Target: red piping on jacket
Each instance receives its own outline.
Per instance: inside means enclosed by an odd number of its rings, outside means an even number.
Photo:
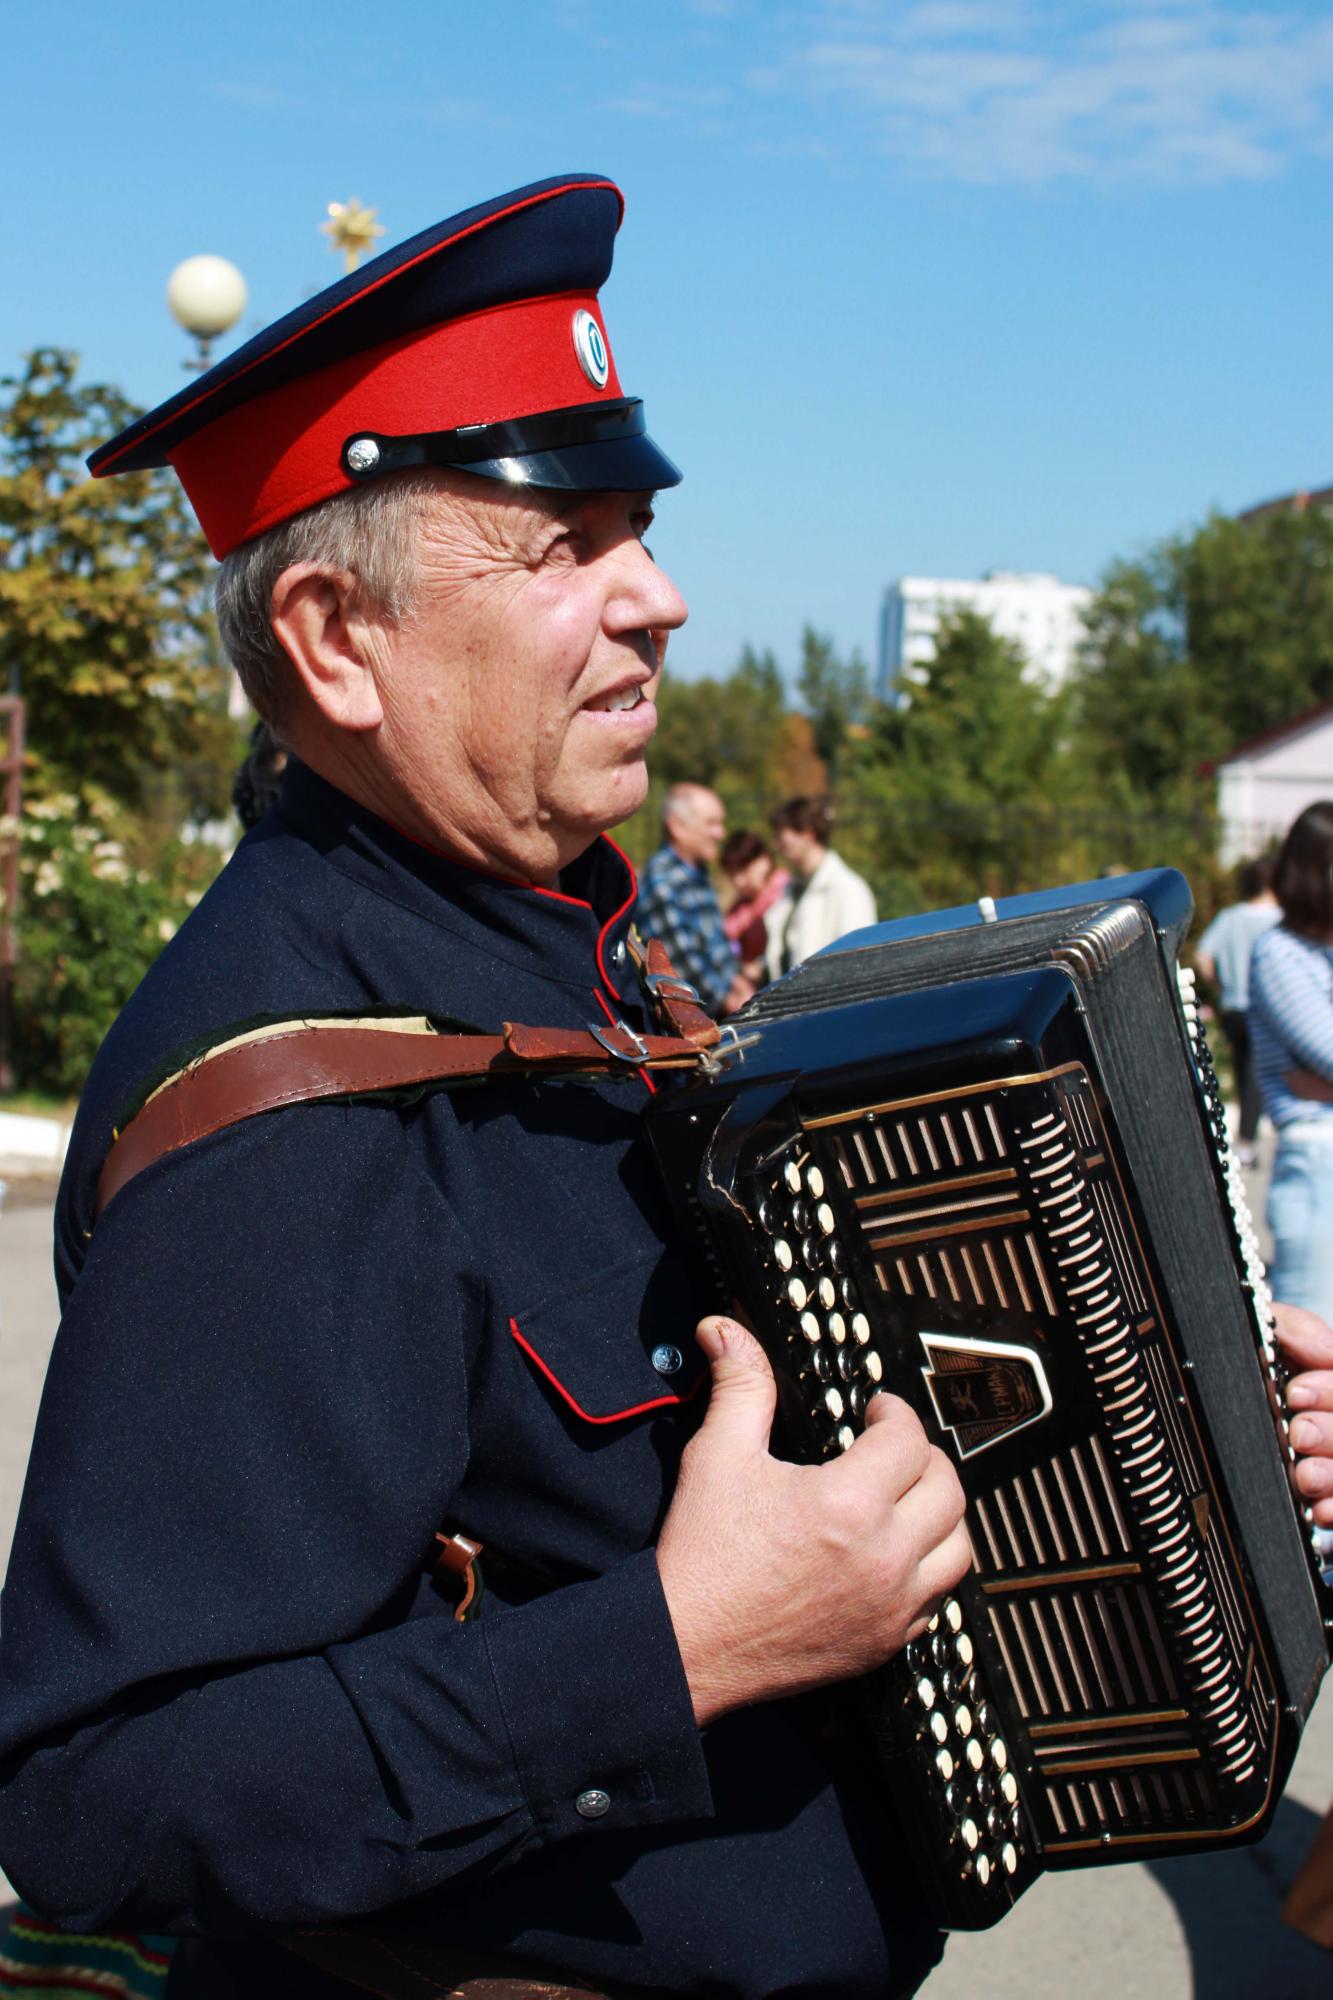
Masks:
[[[607,1424],[624,1420],[662,1407],[684,1404],[692,1399],[706,1378],[707,1370],[701,1374],[686,1395],[668,1394],[622,1410],[602,1415],[596,1415],[585,1410],[521,1333],[516,1319],[511,1317],[509,1323],[511,1335],[540,1372],[565,1402],[582,1420],[594,1424]]]

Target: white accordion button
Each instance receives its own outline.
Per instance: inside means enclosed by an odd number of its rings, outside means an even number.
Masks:
[[[970,1734],[972,1727],[972,1714],[965,1704],[959,1704],[954,1713],[954,1725],[960,1736],[966,1737]]]
[[[998,1769],[1003,1771],[1007,1768],[1008,1760],[1007,1746],[1002,1738],[996,1737],[990,1745],[990,1753],[992,1760]]]
[[[846,1341],[846,1323],[841,1313],[835,1311],[830,1314],[828,1325],[828,1330],[834,1342],[841,1345]]]
[[[949,1751],[945,1748],[940,1748],[937,1753],[935,1761],[937,1770],[942,1780],[947,1783],[952,1777],[954,1772],[954,1761]]]
[[[800,1171],[795,1162],[789,1162],[784,1171],[784,1177],[785,1183],[790,1192],[798,1195],[801,1191],[802,1185]]]
[[[948,1734],[947,1720],[941,1712],[936,1711],[931,1715],[930,1722],[931,1733],[938,1744],[944,1744]]]
[[[825,1182],[821,1170],[816,1166],[812,1166],[807,1171],[805,1183],[806,1189],[811,1198],[817,1201],[821,1199],[825,1191]]]
[[[967,1741],[966,1758],[969,1767],[974,1771],[979,1771],[984,1765],[984,1753],[978,1739],[974,1736]]]
[[[923,1676],[918,1681],[916,1688],[917,1699],[924,1708],[929,1709],[933,1708],[935,1700],[935,1690],[933,1682],[927,1677]]]
[[[824,1276],[818,1281],[818,1295],[821,1306],[826,1310],[832,1309],[836,1303],[837,1295],[835,1287],[831,1278]]]
[[[793,1278],[788,1285],[787,1292],[790,1303],[798,1312],[805,1308],[809,1295],[804,1282],[798,1278]]]
[[[1013,1773],[1006,1771],[1001,1780],[1001,1792],[1006,1803],[1012,1805],[1016,1803],[1018,1798],[1018,1788]]]
[[[963,1624],[963,1616],[962,1609],[957,1600],[949,1599],[944,1606],[944,1615],[951,1631],[956,1634],[960,1632]]]
[[[774,1256],[780,1270],[785,1273],[790,1272],[794,1262],[794,1253],[789,1243],[782,1239],[777,1239],[774,1243],[773,1248]]]
[[[818,1320],[812,1312],[806,1311],[801,1314],[799,1323],[801,1331],[808,1342],[813,1345],[818,1343],[821,1336],[821,1328]]]
[[[844,1401],[841,1393],[836,1386],[831,1386],[826,1390],[824,1399],[826,1407],[835,1421],[840,1420],[844,1413]]]
[[[861,1313],[857,1313],[852,1317],[851,1328],[854,1338],[858,1344],[864,1345],[869,1342],[871,1330],[868,1319]]]
[[[955,1651],[960,1662],[965,1666],[971,1666],[974,1655],[973,1644],[968,1634],[960,1633],[956,1640]]]
[[[979,1832],[975,1822],[971,1818],[967,1818],[962,1821],[959,1831],[964,1844],[970,1852],[976,1850],[979,1840]]]
[[[991,1867],[989,1856],[983,1852],[977,1856],[976,1867],[977,1879],[984,1888],[990,1879]]]
[[[843,1451],[849,1450],[855,1441],[855,1434],[850,1426],[842,1425],[837,1434],[838,1444]]]
[[[1001,1862],[1006,1873],[1013,1874],[1017,1871],[1018,1857],[1016,1849],[1012,1842],[1006,1842],[1001,1851]]]
[[[821,1233],[827,1236],[832,1235],[835,1228],[835,1218],[831,1207],[825,1202],[821,1202],[816,1211],[816,1223]]]

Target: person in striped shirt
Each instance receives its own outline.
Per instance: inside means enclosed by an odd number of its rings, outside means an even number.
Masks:
[[[1333,801],[1322,801],[1304,810],[1289,830],[1277,863],[1274,884],[1283,920],[1254,943],[1250,978],[1250,1021],[1255,1075],[1279,1139],[1269,1194],[1268,1217],[1275,1244],[1272,1286],[1276,1297],[1333,1317]]]

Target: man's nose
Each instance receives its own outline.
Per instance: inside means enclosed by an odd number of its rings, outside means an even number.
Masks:
[[[688,617],[688,607],[673,581],[655,562],[645,546],[636,539],[625,543],[617,553],[618,561],[617,583],[607,602],[608,630],[642,629],[663,632],[679,628]]]

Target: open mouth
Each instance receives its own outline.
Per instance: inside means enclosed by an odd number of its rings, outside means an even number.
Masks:
[[[612,690],[589,701],[585,706],[589,712],[615,713],[633,710],[643,704],[646,698],[642,684]]]

